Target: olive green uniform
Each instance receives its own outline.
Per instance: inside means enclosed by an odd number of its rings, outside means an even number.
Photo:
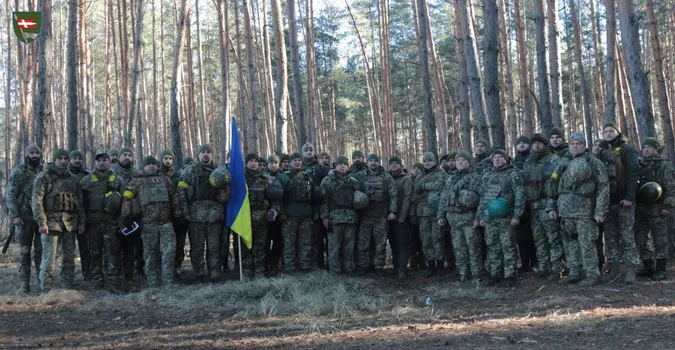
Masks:
[[[89,239],[87,234],[79,234],[76,235],[78,250],[80,257],[81,271],[83,280],[88,280],[91,278],[90,273],[91,260]],[[80,181],[91,173],[89,171],[83,168],[75,168],[69,165],[68,171],[77,178],[78,181]]]
[[[432,168],[424,171],[424,173],[416,178],[414,184],[416,212],[420,228],[420,235],[422,242],[424,255],[428,261],[434,260],[442,262],[445,258],[445,241],[436,219],[439,205],[441,204],[441,193],[445,185],[448,175],[441,169],[437,165]],[[440,268],[444,268],[441,264]]]
[[[310,266],[310,255],[313,233],[313,214],[318,214],[319,208],[312,206],[312,197],[315,190],[310,176],[301,169],[291,168],[289,170],[279,175],[277,179],[283,187],[283,198],[281,208],[281,215],[285,216],[286,220],[282,222],[282,235],[284,240],[283,247],[283,271],[287,273],[296,271],[296,262],[301,270],[309,270]]]
[[[332,230],[328,231],[328,243],[329,250],[328,259],[330,271],[336,273],[352,273],[354,269],[354,253],[355,239],[358,222],[358,215],[353,207],[354,191],[356,190],[357,180],[351,176],[348,172],[344,174],[335,171],[333,175],[324,178],[321,185],[324,191],[324,196],[321,208],[321,219],[330,221]]]
[[[267,191],[271,186],[281,187],[273,178],[262,169],[251,171],[247,169],[245,173],[246,181],[249,193],[249,200],[251,213],[252,233],[252,248],[248,249],[242,245],[242,268],[251,276],[262,277],[264,272],[268,225],[268,220],[266,215],[269,210],[275,210],[278,214],[280,211],[280,203],[277,201],[272,201],[268,199]]]

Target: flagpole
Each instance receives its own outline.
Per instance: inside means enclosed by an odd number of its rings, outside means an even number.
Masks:
[[[243,273],[242,260],[242,256],[241,243],[242,245],[241,237],[240,235],[236,235],[238,236],[238,251],[239,267],[240,277],[240,281],[243,281]]]

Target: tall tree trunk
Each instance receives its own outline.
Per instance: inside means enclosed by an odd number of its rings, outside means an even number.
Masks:
[[[630,83],[630,87],[636,118],[638,122],[638,132],[640,139],[652,136],[656,136],[654,120],[650,104],[651,98],[649,91],[647,76],[643,67],[641,55],[640,40],[637,21],[632,0],[619,0],[619,19],[621,30],[622,41],[626,60],[625,64],[628,75],[627,76]]]
[[[423,24],[426,24],[428,15],[427,10],[426,0],[417,0],[418,14],[419,18],[421,55],[421,61],[423,88],[424,104],[424,117],[426,125],[427,139],[427,152],[431,152],[438,157],[437,147],[436,128],[436,123],[432,113],[431,89],[429,64],[428,39],[427,26]]]
[[[502,47],[501,51],[505,69],[504,76],[504,90],[508,93],[507,111],[505,119],[509,122],[509,131],[511,144],[515,146],[518,132],[517,125],[516,109],[515,94],[513,84],[513,71],[511,57],[511,53],[509,47],[510,27],[507,26],[505,0],[500,0],[500,13],[501,39]]]
[[[69,0],[68,13],[68,64],[68,79],[67,83],[68,95],[68,149],[74,150],[78,148],[78,117],[77,70],[77,20],[78,0]]]
[[[616,122],[617,89],[616,76],[616,58],[615,54],[616,50],[616,17],[615,0],[605,0],[606,16],[606,31],[607,51],[605,72],[606,92],[605,122]]]
[[[444,96],[445,88],[444,90],[445,83],[443,75],[442,66],[437,54],[431,29],[431,22],[428,15],[425,25],[427,26],[429,56],[431,66],[430,71],[433,87],[432,91],[436,93],[437,105],[438,112],[436,112],[437,122],[440,124],[438,133],[441,138],[440,143],[443,155],[448,153],[448,124],[447,109]],[[429,13],[428,5],[425,12]],[[389,83],[389,90],[391,90],[391,83]],[[393,107],[392,109],[392,116],[393,114]]]
[[[466,54],[468,79],[471,90],[471,97],[478,135],[481,138],[490,141],[490,135],[487,124],[485,100],[481,82],[481,76],[478,59],[478,51],[475,39],[473,20],[470,8],[471,4],[470,0],[459,0],[459,8],[462,13],[461,17],[464,34],[464,43]]]
[[[484,20],[485,24],[484,33],[484,60],[485,78],[484,85],[486,110],[490,123],[490,132],[493,145],[505,148],[506,144],[503,118],[500,106],[499,67],[499,26],[497,0],[484,0]]]
[[[230,73],[229,68],[229,42],[228,10],[226,0],[217,0],[217,8],[219,27],[220,56],[221,80],[221,109],[220,132],[220,163],[226,163],[226,151],[229,139],[230,117],[230,113],[229,108],[230,104],[229,99],[229,77]]]
[[[289,25],[289,35],[291,59],[293,95],[293,116],[297,125],[296,129],[298,148],[307,142],[307,131],[305,127],[303,96],[301,81],[299,58],[298,50],[297,23],[295,4],[295,0],[287,0],[287,14]]]
[[[389,0],[378,0],[380,11],[381,22],[380,24],[382,36],[380,40],[381,42],[381,68],[382,90],[382,100],[383,116],[386,127],[386,134],[389,141],[385,149],[386,154],[395,154],[398,152],[396,142],[396,138],[393,131],[394,117],[392,98],[391,67],[390,58],[390,39],[389,10]],[[442,143],[447,149],[447,141]],[[442,91],[440,91],[441,96],[442,101]],[[447,140],[447,136],[443,137]]]
[[[162,79],[160,79],[161,83],[161,114],[163,122],[162,125],[162,149],[169,149],[167,139],[167,129],[166,125],[169,121],[167,120],[166,105],[166,86],[165,79],[166,79],[164,47],[164,6],[163,8],[164,1],[160,0],[160,53],[161,75]]]
[[[572,19],[574,30],[575,52],[580,79],[580,84],[582,95],[582,101],[583,99],[585,133],[587,141],[587,145],[591,145],[593,141],[592,139],[593,135],[593,127],[591,115],[590,101],[590,93],[587,86],[585,71],[582,58],[581,45],[581,38],[580,40],[581,30],[579,24],[574,0],[569,0],[570,14]]]
[[[129,111],[129,121],[127,127],[127,131],[125,139],[125,147],[132,147],[131,140],[131,134],[134,123],[134,119],[138,102],[137,98],[138,82],[138,77],[142,68],[140,64],[140,58],[142,47],[141,37],[143,16],[143,0],[136,0],[138,6],[137,11],[136,26],[134,36],[134,51],[131,93]],[[136,125],[135,148],[135,159],[141,159],[143,154],[142,150],[141,133],[140,122]]]
[[[550,130],[553,126],[553,122],[551,110],[549,79],[549,75],[547,61],[547,43],[544,4],[544,0],[534,0],[535,14],[535,30],[537,61],[537,82],[539,89],[540,122],[543,130]]]
[[[182,64],[184,49],[185,34],[186,30],[190,7],[189,0],[182,0],[180,13],[180,17],[177,28],[176,39],[174,49],[174,57],[172,69],[172,75],[170,93],[171,106],[170,107],[170,116],[171,138],[172,149],[175,154],[175,162],[180,165],[182,161],[182,151],[181,132],[178,107],[178,89],[180,85],[179,79],[180,77],[179,72]]]
[[[276,71],[275,100],[276,112],[275,110],[276,130],[276,154],[280,155],[287,152],[288,141],[287,138],[287,115],[286,102],[288,99],[288,86],[287,84],[288,76],[285,38],[283,26],[283,17],[281,13],[281,9],[280,0],[271,0],[272,12],[272,17],[274,33],[274,38],[277,66]]]
[[[653,0],[647,0],[647,9],[651,34],[651,44],[653,53],[657,86],[657,90],[659,97],[659,109],[661,113],[661,121],[662,129],[665,138],[664,141],[668,155],[671,160],[675,159],[673,132],[673,128],[671,119],[670,102],[667,90],[663,65],[661,46],[658,35],[657,23],[654,11]]]
[[[559,21],[558,8],[558,0],[547,0],[548,8],[548,27],[550,72],[551,84],[551,113],[553,125],[558,127],[562,126],[563,113],[562,86],[561,59],[559,50],[560,42],[560,35],[558,25]],[[548,132],[548,130],[543,131]]]
[[[516,36],[518,56],[519,66],[520,90],[521,102],[524,112],[524,116],[520,119],[524,121],[522,133],[526,135],[531,135],[535,132],[533,120],[534,120],[534,114],[532,108],[533,104],[530,95],[530,89],[528,77],[528,71],[526,45],[525,36],[526,38],[526,27],[522,24],[520,9],[520,0],[514,0],[514,12],[516,28]]]
[[[606,104],[603,77],[601,71],[601,50],[599,46],[598,39],[600,35],[599,22],[598,16],[596,16],[595,5],[595,0],[590,0],[590,4],[592,28],[592,36],[594,52],[595,65],[594,70],[594,74],[596,82],[595,90],[597,91],[597,101],[595,104],[597,111],[595,118],[597,121],[599,115],[605,115],[605,108]]]
[[[205,97],[204,70],[202,46],[201,30],[200,21],[199,0],[195,0],[195,13],[196,17],[197,39],[198,58],[199,80],[199,98],[200,102],[199,117],[199,121],[201,138],[204,143],[209,143],[209,131],[208,125],[206,122],[206,102]]]
[[[159,62],[157,58],[156,25],[156,8],[155,4],[157,0],[152,0],[152,65],[153,69],[152,73],[153,85],[153,99],[152,103],[153,125],[153,144],[155,149],[161,149],[159,142],[159,127],[164,125],[162,122],[162,117],[158,113],[158,84],[157,75]]]
[[[249,104],[248,108],[251,116],[251,127],[249,137],[250,139],[251,151],[258,153],[260,148],[258,136],[259,130],[258,124],[256,79],[256,68],[254,64],[253,56],[255,49],[253,42],[253,36],[251,26],[251,7],[248,0],[243,0],[244,9],[244,27],[246,39],[246,49],[247,69],[250,91],[248,100]]]
[[[37,144],[40,148],[43,148],[43,140],[45,136],[45,121],[52,119],[51,100],[52,95],[53,55],[52,30],[52,9],[51,0],[40,0],[38,7],[42,12],[42,21],[41,29],[38,40],[39,44],[38,85],[38,90],[33,131],[33,142]],[[9,103],[4,107],[9,109]],[[9,89],[9,84],[4,88]]]
[[[7,25],[7,51],[5,71],[6,73],[5,102],[5,140],[5,174],[10,174],[12,167],[11,140],[11,95],[9,87],[12,80],[12,44],[12,37],[10,27],[11,26]],[[9,12],[9,0],[5,0],[5,7]],[[8,180],[9,176],[5,178]],[[15,104],[15,110],[16,108],[16,102]]]
[[[112,16],[112,0],[106,0],[105,21],[105,67],[106,75],[104,100],[105,118],[104,137],[103,141],[104,145],[104,149],[111,147],[112,143],[111,107],[111,61],[110,57],[111,43],[111,31],[110,20]],[[154,0],[153,2],[153,26],[154,24]],[[153,32],[154,34],[154,27]]]
[[[469,88],[465,47],[463,23],[466,19],[461,18],[463,11],[461,12],[459,0],[454,1],[457,47],[457,57],[459,73],[459,103],[462,134],[462,144],[464,149],[470,152],[472,151],[472,127],[470,109],[469,92]]]

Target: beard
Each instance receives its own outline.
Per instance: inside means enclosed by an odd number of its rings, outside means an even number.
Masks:
[[[36,167],[40,165],[41,159],[39,158],[28,158],[28,164],[33,167]]]

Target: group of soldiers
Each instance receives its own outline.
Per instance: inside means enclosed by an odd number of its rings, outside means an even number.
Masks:
[[[426,268],[428,277],[443,275],[447,265],[454,266],[458,281],[476,281],[488,286],[501,282],[507,287],[515,285],[519,257],[522,273],[532,269],[536,277],[563,284],[578,283],[586,287],[623,278],[624,283],[634,283],[637,275],[644,275],[658,281],[664,279],[669,246],[669,227],[675,195],[672,164],[658,153],[662,147],[654,137],[642,141],[641,156],[612,122],[603,127],[603,137],[587,149],[585,136],[575,131],[567,144],[562,130],[554,127],[549,133],[518,137],[515,157],[483,140],[475,141],[474,156],[464,150],[438,157],[429,151],[407,171],[400,156],[389,157],[386,171],[378,154],[365,155],[359,150],[333,160],[327,152],[316,155],[313,144],[302,145],[301,153],[263,158],[251,152],[244,159],[252,228],[252,248],[240,247],[224,224],[230,177],[227,164],[216,166],[211,145],[200,145],[197,160],[186,159],[180,168],[174,165],[174,154],[170,151],[143,158],[138,170],[134,165],[133,152],[127,148],[96,152],[93,171],[84,170],[82,153],[58,149],[44,170],[41,150],[33,144],[25,148],[25,161],[11,172],[7,193],[7,206],[13,222],[16,242],[20,243],[19,272],[22,292],[30,292],[31,254],[42,293],[52,288],[52,277],[59,245],[62,259],[61,287],[72,288],[75,276],[75,250],[78,245],[83,280],[118,293],[126,283],[144,277],[150,287],[174,285],[181,277],[187,237],[195,282],[218,282],[229,269],[230,251],[241,252],[241,267],[249,279],[276,273],[292,274],[327,268],[332,273],[362,276],[371,273],[383,276],[388,241],[397,278],[405,279],[410,268]],[[606,272],[601,278],[601,261]]]

